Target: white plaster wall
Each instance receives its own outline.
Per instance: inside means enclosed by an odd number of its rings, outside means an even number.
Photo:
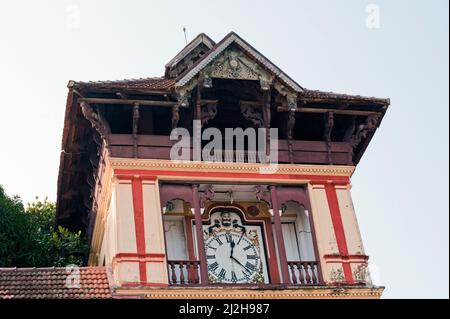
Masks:
[[[122,261],[122,262],[116,264],[114,268],[113,267],[114,278],[117,283],[135,283],[140,282],[139,263],[135,262],[126,262]]]
[[[108,266],[112,264],[112,258],[116,255],[117,251],[117,236],[116,229],[117,231],[116,214],[116,197],[114,184],[111,190],[111,198],[108,209],[106,213],[106,220],[104,224],[105,228],[103,234],[102,244],[99,256],[98,263],[99,266],[103,265],[103,260],[105,260],[105,265]]]
[[[116,204],[115,206],[116,220],[117,248],[118,253],[137,253],[135,228],[132,189],[131,182],[125,181],[119,181],[116,187]]]
[[[311,208],[313,216],[314,226],[318,249],[319,254],[318,259],[321,264],[323,280],[326,282],[331,282],[333,273],[337,271],[337,265],[333,265],[327,264],[324,255],[340,254],[339,252],[329,209],[326,193],[323,185],[308,185],[308,191],[310,198]]]
[[[342,189],[338,188],[336,191],[342,220],[347,243],[349,254],[363,255],[365,254],[361,236],[356,216],[351,197],[350,191],[348,188]]]
[[[309,193],[311,202],[312,210],[319,250],[322,255],[331,254],[339,254],[336,238],[329,208],[326,194],[325,189],[314,186],[315,187],[310,187]]]
[[[160,205],[159,192],[158,186],[154,183],[143,183],[143,200],[144,212],[145,234],[145,242],[147,253],[165,253],[165,249],[163,225],[162,216]]]
[[[157,253],[166,255],[166,251],[164,237],[164,231],[161,208],[160,206],[159,189],[158,184],[154,182],[143,182],[143,199],[144,215],[145,235],[146,253]],[[147,270],[147,277],[149,282],[154,283],[168,284],[168,274],[166,257],[161,261],[147,262],[146,266]]]

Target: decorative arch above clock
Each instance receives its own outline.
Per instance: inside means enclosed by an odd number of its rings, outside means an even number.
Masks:
[[[257,201],[240,201],[239,203],[235,203],[231,204],[226,202],[215,202],[211,201],[205,203],[205,209],[203,217],[209,219],[211,214],[220,209],[228,209],[240,212],[242,215],[244,221],[249,222],[257,220],[268,219],[272,218],[269,212],[269,208],[265,202]],[[254,213],[255,209],[259,210],[257,214]]]

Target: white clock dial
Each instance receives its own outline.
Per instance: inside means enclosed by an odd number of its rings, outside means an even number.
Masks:
[[[233,231],[225,231],[217,232],[206,241],[206,251],[209,274],[218,282],[225,283],[246,283],[251,282],[254,276],[258,273],[261,268],[261,260],[258,249],[244,233]]]

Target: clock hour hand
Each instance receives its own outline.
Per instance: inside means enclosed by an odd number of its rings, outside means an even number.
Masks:
[[[234,240],[231,240],[230,243],[231,250],[230,254],[230,258],[234,259],[233,258],[233,254],[235,245]]]

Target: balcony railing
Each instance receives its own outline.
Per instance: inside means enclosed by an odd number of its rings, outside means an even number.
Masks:
[[[319,285],[319,280],[318,267],[317,262],[313,261],[289,261],[288,266],[290,274],[290,278],[291,284],[296,285]]]
[[[178,286],[186,285],[195,285],[199,284],[200,280],[199,273],[200,262],[195,260],[186,261],[178,260],[170,261],[169,259],[168,263],[169,273],[169,285],[180,285]]]
[[[291,159],[294,163],[317,164],[330,164],[330,157],[334,165],[352,165],[352,146],[347,142],[331,142],[329,147],[325,141],[310,141],[294,140],[292,143],[292,160],[289,154],[289,144],[287,140],[278,140],[278,163],[290,163]],[[142,159],[171,159],[170,152],[172,147],[175,142],[170,140],[169,136],[143,135],[137,135],[136,139],[130,134],[109,134],[108,139],[111,156],[118,157],[131,158],[135,156]],[[261,162],[261,157],[258,152],[242,151],[225,152],[225,151],[215,150],[215,161],[222,162],[231,161],[252,163],[257,162]],[[191,148],[191,159],[193,158]]]
[[[194,260],[168,260],[169,284],[172,286],[191,286],[200,284],[200,261]],[[290,284],[295,285],[320,285],[318,263],[315,261],[289,261],[288,266],[290,278]]]

